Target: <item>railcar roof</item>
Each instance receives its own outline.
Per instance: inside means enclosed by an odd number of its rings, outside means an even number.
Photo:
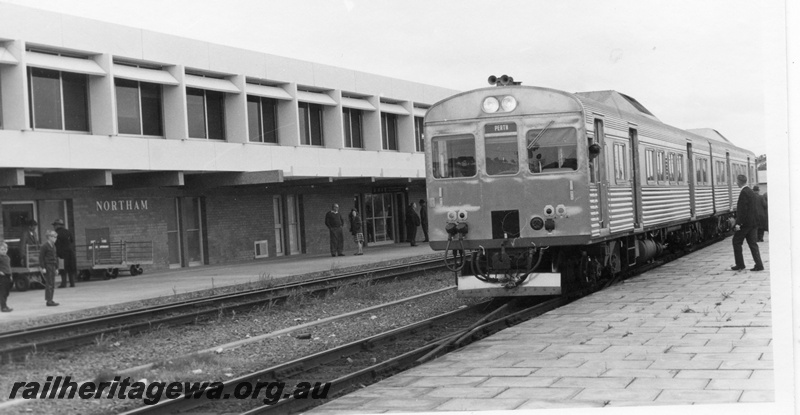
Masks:
[[[574,94],[580,101],[593,101],[596,105],[617,111],[617,116],[624,119],[629,117],[646,119],[668,128],[687,132],[712,142],[721,144],[725,147],[748,153],[751,151],[737,146],[716,130],[711,128],[689,129],[683,130],[666,124],[661,121],[637,100],[634,98],[613,90],[605,91],[580,92]]]

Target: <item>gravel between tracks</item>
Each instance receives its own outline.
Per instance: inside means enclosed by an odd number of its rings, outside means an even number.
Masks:
[[[475,303],[478,299],[457,299],[453,290],[421,300],[310,328],[304,331],[312,337],[306,340],[296,339],[297,333],[250,344],[219,354],[212,354],[194,359],[170,359],[176,356],[323,318],[426,292],[449,285],[452,281],[452,273],[439,274],[390,284],[368,285],[363,284],[345,289],[325,299],[315,299],[301,296],[293,297],[287,306],[268,307],[244,314],[222,316],[196,325],[167,328],[132,337],[107,337],[77,351],[44,353],[32,357],[27,362],[13,363],[2,367],[3,376],[0,382],[1,399],[7,399],[14,381],[44,381],[47,376],[71,376],[73,380],[110,380],[121,370],[160,360],[166,360],[151,370],[130,374],[132,380],[165,381],[222,381],[246,373],[327,349],[456,308],[460,305]],[[102,414],[115,413],[140,405],[134,401],[98,399],[76,400],[36,400],[4,409],[4,413],[69,414]],[[313,382],[326,380],[308,379]]]

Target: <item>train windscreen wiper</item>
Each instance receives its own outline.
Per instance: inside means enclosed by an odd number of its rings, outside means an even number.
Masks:
[[[527,149],[531,149],[538,140],[544,133],[554,122],[554,120],[551,120],[529,144],[528,143]]]

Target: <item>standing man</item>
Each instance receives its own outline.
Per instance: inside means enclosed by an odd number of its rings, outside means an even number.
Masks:
[[[342,217],[338,211],[339,209],[338,204],[334,203],[330,211],[326,214],[325,221],[325,226],[329,229],[330,239],[330,250],[332,257],[340,256],[344,256],[343,251],[343,232],[342,228],[344,223]]]
[[[421,223],[421,227],[424,235],[424,239],[423,242],[429,242],[428,229],[428,215],[426,202],[424,199],[420,199],[419,202],[420,206],[420,210],[419,214]]]
[[[32,245],[38,248],[39,244],[36,229],[38,224],[36,220],[31,219],[28,223],[28,227],[21,236],[20,240],[19,249],[22,267],[29,267],[26,256],[27,256],[27,246]]]
[[[417,228],[420,224],[420,218],[416,211],[416,203],[412,203],[408,208],[406,214],[406,227],[408,236],[408,240],[411,246],[417,246],[416,239]]]
[[[735,265],[731,267],[731,270],[737,271],[745,269],[742,248],[743,241],[746,239],[752,255],[755,265],[750,271],[760,271],[764,270],[763,264],[761,260],[760,253],[757,243],[758,220],[757,215],[756,204],[759,203],[759,198],[750,188],[746,186],[747,181],[747,177],[743,175],[737,175],[737,184],[741,189],[737,205],[735,232],[732,241],[735,259]]]
[[[758,192],[760,192],[759,186],[753,186],[753,191],[757,197],[756,209],[758,221],[757,242],[764,242],[763,238],[765,231],[768,231],[767,203],[766,194],[762,195]]]
[[[57,252],[59,258],[63,259],[64,263],[64,268],[61,274],[61,283],[59,288],[66,288],[67,276],[69,277],[70,287],[74,287],[77,270],[75,247],[75,242],[72,233],[66,228],[63,220],[59,218],[54,221],[53,224],[57,238],[55,245]]]
[[[44,282],[45,284],[45,298],[47,306],[57,306],[60,304],[53,301],[55,279],[55,275],[57,271],[58,261],[55,244],[58,236],[54,230],[48,230],[45,234],[46,241],[40,246],[40,265],[45,268]]]
[[[13,282],[10,258],[7,254],[8,250],[8,244],[4,241],[0,240],[0,312],[10,312],[14,310],[7,306],[7,299]]]

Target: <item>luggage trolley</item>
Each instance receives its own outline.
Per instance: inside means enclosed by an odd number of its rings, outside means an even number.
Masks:
[[[34,283],[44,288],[43,270],[39,265],[39,247],[35,245],[29,245],[25,247],[26,253],[24,262],[18,267],[11,267],[13,284],[17,291],[27,291]]]
[[[152,241],[102,241],[94,241],[90,244],[76,247],[77,264],[80,271],[80,276],[85,282],[90,279],[93,271],[104,270],[104,279],[115,279],[119,274],[120,269],[128,271],[132,277],[143,273],[142,265],[148,265],[153,264],[153,246]]]

